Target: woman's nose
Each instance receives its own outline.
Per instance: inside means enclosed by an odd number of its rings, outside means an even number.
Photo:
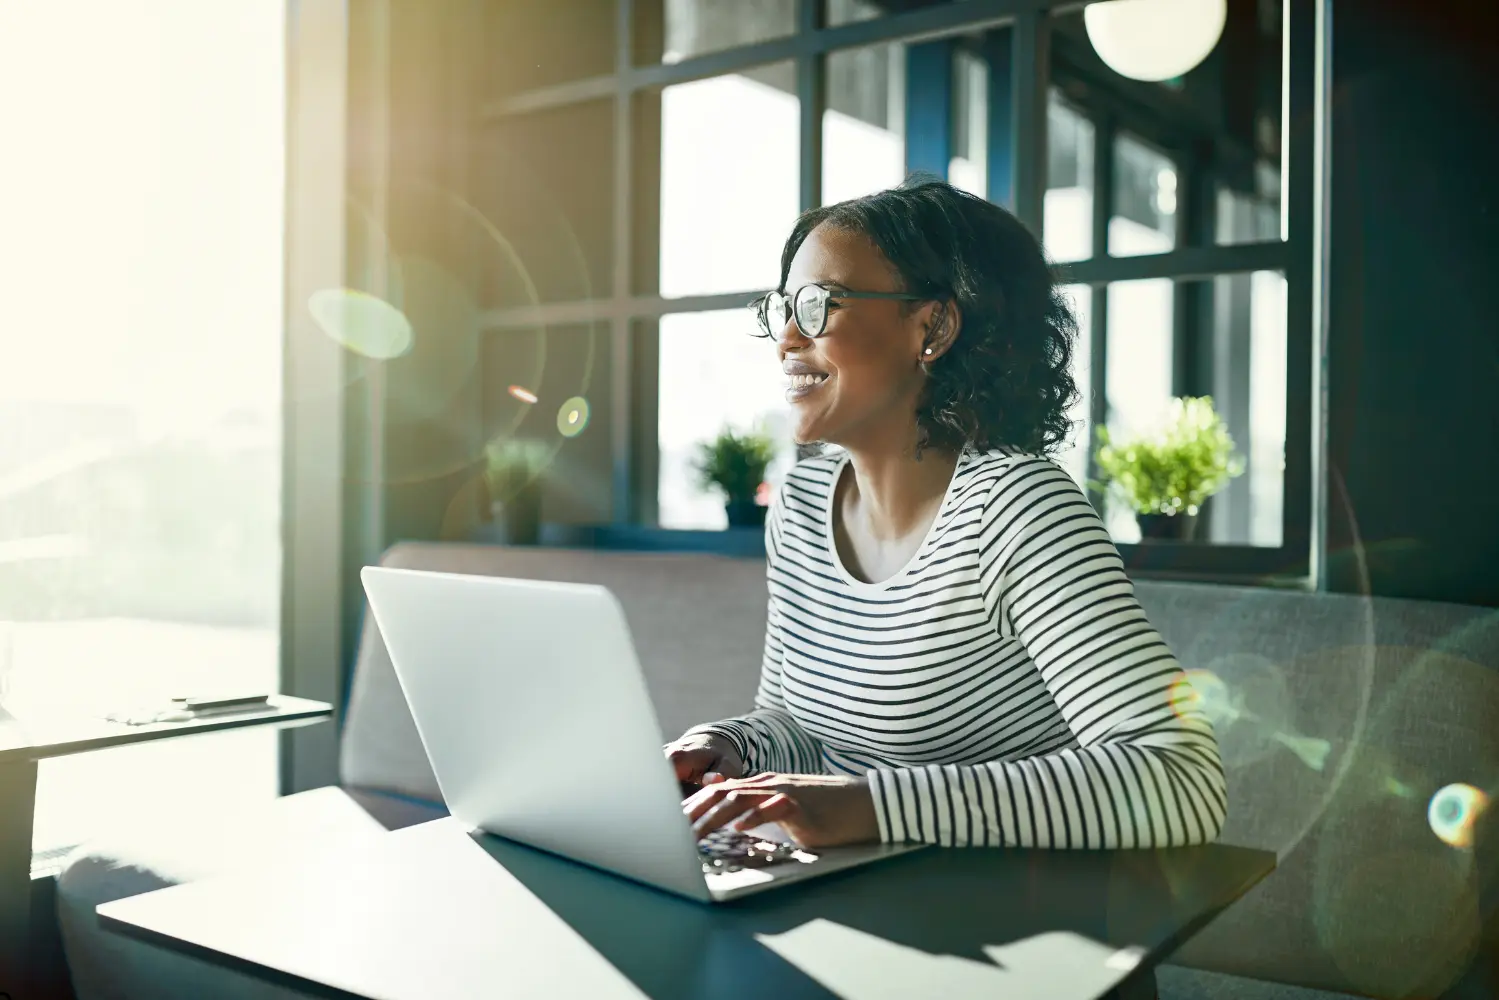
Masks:
[[[794,317],[788,314],[787,318],[781,329],[776,335],[776,342],[779,350],[787,352],[806,348],[810,343],[810,339],[803,334]]]

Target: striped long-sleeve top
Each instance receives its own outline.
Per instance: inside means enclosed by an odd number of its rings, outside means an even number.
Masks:
[[[798,464],[780,489],[767,522],[769,605],[762,675],[753,712],[697,728],[728,738],[754,771],[867,775],[883,840],[969,845],[1105,848],[1197,844],[1216,838],[1227,812],[1224,776],[1211,724],[1194,706],[1178,663],[1137,603],[1118,552],[1090,503],[1068,475],[1048,460],[1010,451],[963,453],[934,524],[909,564],[889,580],[866,584],[844,570],[833,540],[833,494],[847,457],[819,457]]]

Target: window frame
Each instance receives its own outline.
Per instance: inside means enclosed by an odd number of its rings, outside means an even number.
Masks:
[[[924,43],[988,31],[989,86],[988,197],[1007,206],[1037,234],[1042,231],[1045,186],[1047,104],[1056,73],[1078,72],[1076,45],[1063,45],[1053,58],[1050,18],[1079,9],[1078,0],[967,0],[892,13],[874,19],[826,26],[823,0],[798,0],[794,34],[664,64],[638,44],[647,2],[615,0],[615,72],[502,97],[480,107],[479,126],[592,100],[613,99],[614,119],[612,294],[605,298],[488,311],[483,326],[496,335],[537,325],[604,321],[609,323],[611,472],[614,526],[634,525],[654,510],[654,426],[641,426],[654,412],[656,344],[644,328],[663,315],[737,308],[767,289],[668,298],[634,292],[635,192],[641,186],[636,94],[788,60],[794,64],[799,108],[799,200],[802,211],[821,204],[822,120],[828,94],[824,56],[834,51],[895,42]],[[1096,384],[1105,384],[1108,284],[1145,278],[1170,278],[1190,301],[1197,279],[1257,271],[1282,271],[1287,281],[1287,386],[1284,496],[1281,547],[1155,542],[1118,546],[1135,575],[1316,587],[1321,573],[1323,430],[1324,307],[1318,284],[1325,271],[1325,206],[1330,0],[1284,0],[1282,74],[1282,213],[1286,238],[1226,245],[1179,238],[1172,252],[1130,257],[1109,257],[1105,232],[1113,204],[1112,137],[1121,127],[1179,157],[1186,145],[1146,117],[1136,121],[1125,105],[1172,105],[1172,92],[1128,82],[1133,101],[1083,110],[1095,123],[1093,257],[1057,266],[1059,283],[1090,286],[1094,303],[1089,349]],[[1174,332],[1173,392],[1200,391],[1200,358],[1206,336],[1192,301],[1178,302]],[[1188,155],[1182,162],[1185,192],[1202,183]],[[1102,393],[1093,393],[1090,427],[1104,422]],[[1206,233],[1200,213],[1189,211],[1177,217]],[[932,149],[912,152],[908,136],[908,160],[934,158]]]
[[[359,20],[355,31],[341,6],[288,2],[286,9],[286,161],[285,183],[282,402],[282,547],[279,684],[280,693],[331,703],[339,719],[348,685],[346,654],[356,648],[361,593],[357,584],[359,561],[378,560],[378,491],[370,484],[347,490],[345,470],[360,429],[345,419],[351,407],[343,349],[318,329],[305,305],[314,290],[345,284],[348,89],[349,71],[367,54],[349,46],[368,25]],[[287,729],[278,734],[279,791],[282,795],[338,783],[338,724]],[[352,482],[375,483],[362,468]],[[366,451],[379,451],[370,440]]]

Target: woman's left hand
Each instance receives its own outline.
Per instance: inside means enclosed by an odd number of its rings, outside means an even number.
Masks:
[[[699,838],[723,826],[744,830],[766,823],[778,823],[803,847],[826,847],[878,841],[880,837],[872,796],[866,778],[794,774],[765,773],[742,779],[723,779],[707,784],[684,802],[683,809]]]

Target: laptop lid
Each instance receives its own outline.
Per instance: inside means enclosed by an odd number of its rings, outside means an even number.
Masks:
[[[618,600],[603,587],[366,566],[360,577],[448,810],[463,823],[697,899],[709,898],[690,828],[682,816],[679,785],[661,751],[661,734]]]

